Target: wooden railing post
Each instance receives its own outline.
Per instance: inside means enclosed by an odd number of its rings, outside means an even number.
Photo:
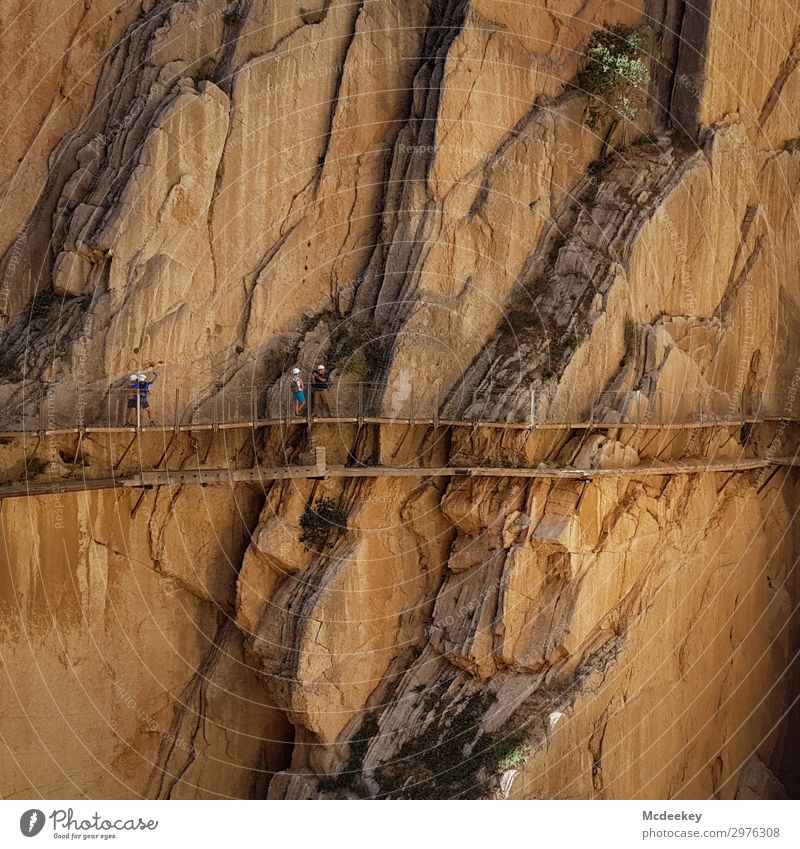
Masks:
[[[315,472],[318,476],[323,477],[325,476],[327,470],[326,455],[326,450],[324,446],[315,446],[314,451]]]

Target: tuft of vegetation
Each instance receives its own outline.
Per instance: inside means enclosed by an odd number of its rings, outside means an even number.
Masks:
[[[339,507],[332,498],[322,497],[312,506],[308,506],[301,517],[300,524],[303,532],[299,541],[309,550],[321,552],[331,547],[339,537],[345,534],[347,530],[347,513]]]
[[[323,359],[330,370],[337,369],[340,373],[353,375],[363,381],[368,381],[374,378],[385,368],[391,340],[387,337],[377,334],[371,324],[347,320],[331,331],[330,340]]]
[[[658,143],[658,137],[653,134],[643,134],[630,143],[631,148],[655,145]]]
[[[478,691],[454,704],[446,697],[449,681],[434,686],[426,696],[424,707],[429,713],[438,705],[440,710],[419,736],[405,743],[394,760],[376,770],[375,777],[382,791],[381,796],[398,799],[473,799],[486,798],[491,794],[493,778],[500,773],[523,764],[528,754],[527,732],[524,726],[510,732],[506,730],[480,735],[481,720],[496,700],[496,695],[488,691]]]
[[[800,151],[800,138],[794,138],[784,142],[783,146],[783,150],[787,152],[794,153]]]
[[[325,6],[321,9],[317,10],[310,10],[303,8],[299,9],[299,14],[304,24],[311,25],[322,23],[327,16],[328,10],[330,3],[326,2]]]
[[[27,320],[30,322],[44,317],[48,315],[53,307],[58,301],[58,296],[52,288],[45,288],[37,291],[31,299],[27,307]]]
[[[609,167],[612,161],[611,157],[607,156],[606,157],[596,160],[589,164],[587,171],[589,175],[594,176],[601,174]]]
[[[465,757],[465,749],[472,743],[479,732],[480,720],[496,698],[492,692],[476,692],[457,708],[443,697],[449,682],[439,682],[426,697],[426,709],[439,705],[439,710],[421,734],[405,743],[393,762],[384,765],[376,771],[376,779],[388,798],[403,799],[434,799],[479,798],[486,793],[475,775],[483,759],[475,754]]]
[[[227,26],[232,27],[240,26],[246,21],[247,15],[247,5],[240,0],[233,0],[233,2],[228,6],[223,15],[223,21]]]
[[[20,380],[22,376],[17,365],[16,359],[6,352],[0,352],[0,381],[13,381]]]
[[[351,739],[349,745],[348,758],[343,768],[342,772],[325,776],[319,779],[319,788],[324,791],[335,791],[359,788],[363,793],[362,779],[361,774],[368,749],[373,739],[378,736],[379,728],[377,717],[374,712],[368,712],[364,717],[355,736]]]
[[[590,97],[588,124],[594,128],[608,121],[619,120],[634,120],[647,102],[647,92],[650,82],[650,73],[646,60],[650,41],[647,30],[638,30],[622,25],[617,25],[594,32],[586,51],[587,62],[579,77],[579,85]]]
[[[26,477],[30,478],[34,478],[43,473],[49,467],[49,462],[39,457],[33,456],[26,460],[25,465]]]
[[[482,720],[497,701],[497,694],[484,688],[456,695],[450,693],[454,679],[441,679],[429,687],[417,683],[413,688],[415,695],[423,697],[421,705],[427,716],[420,723],[416,737],[406,740],[393,759],[378,766],[373,774],[381,798],[400,799],[472,799],[489,798],[497,792],[498,779],[503,772],[522,767],[546,733],[546,717],[554,710],[563,711],[594,675],[603,673],[618,654],[619,641],[615,640],[588,658],[576,671],[571,681],[554,684],[535,692],[520,703],[501,728],[482,734]],[[349,788],[354,795],[371,795],[361,775],[369,742],[379,733],[375,711],[369,711],[352,740],[347,763],[342,773],[323,778],[320,785],[324,789]]]
[[[517,769],[525,763],[529,751],[524,739],[524,735],[519,734],[502,741],[504,748],[504,754],[497,759],[496,767],[499,772],[504,772],[510,769]]]
[[[589,183],[585,189],[578,198],[579,203],[584,210],[590,210],[593,206],[599,193],[600,181],[593,178]]]

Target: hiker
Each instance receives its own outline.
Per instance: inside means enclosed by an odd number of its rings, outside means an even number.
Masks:
[[[312,416],[318,414],[321,410],[329,417],[332,415],[327,396],[327,391],[330,387],[330,377],[326,370],[324,365],[320,363],[312,375],[311,382],[311,410]]]
[[[305,399],[304,384],[301,376],[300,369],[295,367],[292,371],[291,389],[294,400],[295,408],[295,416],[301,416],[305,410]]]
[[[152,383],[158,378],[157,372],[153,372],[152,378],[148,379],[147,375],[143,373],[135,374],[130,374],[129,396],[127,406],[127,412],[126,425],[132,425],[136,416],[137,405],[142,410],[147,410],[148,420],[150,425],[155,425],[149,405],[148,397],[151,390]]]

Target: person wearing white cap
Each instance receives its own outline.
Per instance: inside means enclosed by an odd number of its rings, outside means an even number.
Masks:
[[[299,416],[303,414],[305,410],[305,389],[299,368],[296,367],[292,369],[291,389],[295,405],[295,415]]]
[[[155,424],[149,405],[148,397],[151,390],[152,383],[156,380],[158,376],[154,371],[151,378],[149,380],[147,374],[143,373],[135,374],[130,374],[129,379],[130,383],[129,387],[130,391],[128,400],[126,425],[133,424],[137,409],[143,410],[147,410],[148,420],[150,425]]]
[[[329,417],[332,415],[327,396],[327,391],[330,387],[330,377],[326,370],[324,365],[320,363],[312,375],[311,382],[311,410],[312,416],[323,413]]]

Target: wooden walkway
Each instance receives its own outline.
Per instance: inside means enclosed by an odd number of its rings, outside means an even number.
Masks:
[[[259,467],[239,469],[151,469],[94,479],[63,477],[33,481],[19,480],[0,486],[0,499],[106,489],[122,489],[179,485],[253,483],[290,479],[409,477],[425,479],[441,477],[514,477],[588,480],[593,478],[615,476],[640,477],[717,472],[734,473],[769,467],[798,466],[797,458],[690,459],[683,461],[645,462],[640,465],[612,469],[557,467],[544,464],[532,468],[464,466],[414,467],[339,466],[326,464],[325,448],[318,447],[315,465],[272,468]],[[197,423],[137,428],[124,426],[113,427],[59,428],[40,430],[0,432],[0,438],[30,438],[39,441],[48,436],[78,437],[77,459],[82,441],[90,435],[128,435],[128,444],[115,469],[138,440],[148,435],[169,436],[169,444],[157,466],[165,460],[177,435],[183,433],[210,432],[212,438],[219,431],[243,430],[255,432],[265,428],[307,428],[309,435],[319,433],[318,428],[371,425],[396,427],[494,429],[526,432],[635,430],[648,431],[694,431],[707,428],[733,429],[771,422],[794,423],[798,419],[783,417],[751,417],[731,419],[708,416],[691,422],[611,421],[544,422],[524,423],[431,418],[421,419],[404,419],[381,417],[342,417],[320,418],[301,417],[297,418],[273,418],[213,423]]]
[[[108,489],[123,489],[168,486],[231,484],[242,482],[255,483],[291,479],[365,478],[376,477],[408,477],[426,479],[441,477],[504,477],[588,480],[605,477],[642,477],[716,473],[736,473],[775,467],[800,467],[800,457],[722,459],[718,460],[695,459],[675,462],[647,462],[637,466],[613,468],[586,468],[542,466],[531,468],[501,467],[391,467],[326,465],[324,448],[317,448],[315,465],[273,468],[152,470],[118,477],[92,480],[80,479],[65,479],[27,483],[22,482],[0,487],[0,499],[18,497]]]
[[[526,431],[552,430],[625,429],[673,431],[717,427],[737,427],[774,422],[798,423],[800,418],[780,416],[763,416],[731,418],[704,415],[693,421],[660,423],[648,420],[605,421],[601,420],[579,421],[551,421],[517,422],[435,418],[367,417],[295,418],[272,418],[210,423],[211,422],[147,426],[138,429],[132,426],[104,426],[37,428],[0,431],[0,438],[9,438],[55,436],[77,436],[95,434],[122,434],[218,431],[248,429],[330,426],[356,425],[409,426],[464,428],[476,429],[481,428]]]

